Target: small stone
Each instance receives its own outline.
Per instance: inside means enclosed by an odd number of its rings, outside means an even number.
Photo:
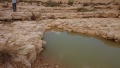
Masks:
[[[117,18],[120,18],[120,14],[119,17]]]
[[[47,66],[50,65],[46,63],[44,64],[43,65],[43,66]]]
[[[43,68],[45,67],[40,67]]]
[[[59,65],[55,65],[54,68],[59,68],[60,66]]]

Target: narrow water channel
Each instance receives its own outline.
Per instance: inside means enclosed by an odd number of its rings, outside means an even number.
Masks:
[[[63,65],[64,68],[120,68],[120,44],[107,40],[95,37],[82,34],[70,33],[69,33],[65,31],[47,31],[44,36],[44,40],[48,43],[46,45],[45,43],[45,48],[46,48],[43,52],[43,56],[48,59],[50,60],[48,61],[53,61],[54,63],[54,61],[62,65]]]

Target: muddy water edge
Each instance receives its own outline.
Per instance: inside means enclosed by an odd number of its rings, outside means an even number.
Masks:
[[[65,31],[59,30],[50,30],[52,31],[47,31],[44,35],[43,41],[44,39],[47,43],[46,45],[45,43],[45,48],[42,54],[42,58],[43,57],[48,61],[52,62],[54,63],[53,67],[54,66],[58,65],[58,68],[63,68],[61,67],[68,68],[120,68],[120,64],[119,66],[120,61],[119,56],[120,58],[120,44],[112,41],[110,40],[108,40],[95,36],[88,35],[75,33],[70,33]]]

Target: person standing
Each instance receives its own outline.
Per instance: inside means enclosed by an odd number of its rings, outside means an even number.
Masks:
[[[12,7],[14,12],[16,12],[16,0],[12,0]]]

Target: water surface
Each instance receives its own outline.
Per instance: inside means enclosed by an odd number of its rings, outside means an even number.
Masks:
[[[120,68],[120,44],[107,40],[100,38],[87,35],[81,34],[70,33],[63,31],[47,31],[44,36],[44,40],[48,43],[45,46],[46,48],[43,53],[43,56],[48,59],[52,61],[54,61],[59,63],[65,67],[63,68]]]

